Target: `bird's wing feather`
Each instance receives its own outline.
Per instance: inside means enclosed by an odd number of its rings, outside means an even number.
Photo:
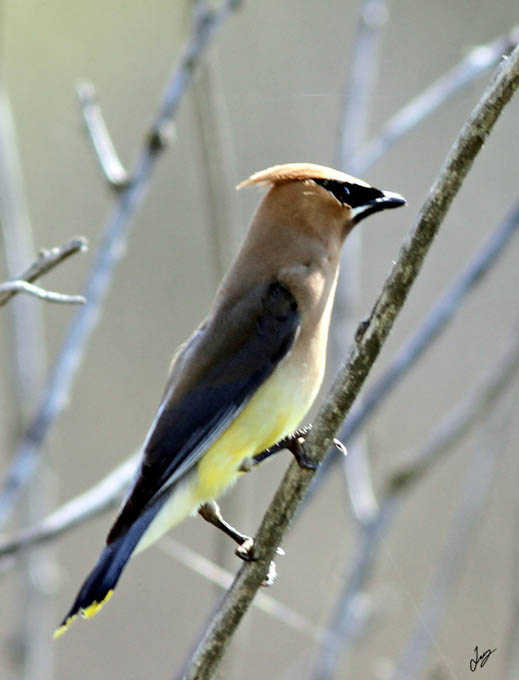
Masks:
[[[156,499],[192,468],[211,445],[239,414],[259,387],[272,373],[279,362],[289,353],[299,329],[300,321],[296,300],[284,284],[276,283],[257,286],[246,295],[218,310],[193,336],[180,353],[173,367],[164,398],[145,443],[143,460],[138,478],[110,532],[108,542],[112,542],[132,524],[148,504]]]

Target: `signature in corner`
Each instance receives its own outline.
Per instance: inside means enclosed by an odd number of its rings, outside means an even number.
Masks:
[[[483,668],[489,659],[492,653],[496,651],[496,649],[488,649],[479,655],[478,646],[474,647],[474,658],[471,658],[469,665],[471,671],[474,672],[478,667]]]

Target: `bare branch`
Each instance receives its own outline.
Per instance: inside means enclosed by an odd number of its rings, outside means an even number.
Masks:
[[[11,281],[0,285],[0,306],[5,304],[23,288],[22,282],[30,283],[37,279],[58,265],[70,256],[78,252],[85,252],[87,249],[87,241],[83,238],[74,238],[60,247],[56,247],[50,250],[44,250],[40,251],[39,257],[31,266],[18,276],[16,281]],[[84,297],[79,300],[79,296],[65,296],[76,298],[73,302],[83,304],[84,302]],[[24,291],[41,297],[38,293],[25,289]],[[44,289],[28,286],[39,291]],[[60,295],[53,293],[50,295]]]
[[[491,83],[460,132],[418,216],[417,222],[404,242],[397,260],[386,282],[367,322],[361,323],[348,359],[318,414],[314,427],[307,437],[305,448],[307,456],[315,462],[321,461],[362,386],[392,327],[395,320],[420,269],[429,248],[452,201],[502,109],[510,99],[519,84],[519,48],[515,49],[510,58],[504,61],[497,70]],[[186,680],[206,680],[212,677],[225,651],[234,632],[266,575],[271,561],[314,475],[313,471],[300,468],[296,463],[291,463],[265,515],[256,537],[254,561],[243,565],[233,584],[213,616],[183,675]]]
[[[355,166],[355,173],[362,174],[370,167],[400,139],[414,129],[417,125],[428,117],[449,99],[471,84],[483,73],[497,64],[503,56],[510,53],[519,42],[519,25],[507,34],[486,45],[476,47],[458,64],[438,79],[430,86],[406,105],[385,124],[381,132],[362,149],[358,153]]]
[[[409,462],[390,475],[381,499],[379,511],[371,523],[362,526],[352,562],[344,579],[344,585],[331,618],[327,635],[314,664],[313,680],[327,680],[335,676],[336,668],[340,656],[347,659],[355,639],[358,626],[355,604],[356,599],[369,581],[383,540],[387,535],[392,523],[406,496],[445,455],[453,451],[455,445],[472,429],[480,424],[484,418],[496,405],[499,399],[509,387],[519,368],[519,358],[515,343],[491,370],[483,377],[460,403],[439,422],[424,445],[406,457]]]
[[[100,310],[109,288],[114,271],[122,256],[132,221],[146,194],[152,171],[161,152],[165,147],[168,127],[176,114],[181,100],[189,85],[196,65],[218,29],[224,22],[240,5],[239,0],[225,0],[219,10],[210,10],[198,15],[190,38],[177,66],[172,73],[157,115],[136,163],[130,184],[121,190],[115,206],[107,221],[85,290],[86,303],[78,312],[70,327],[45,389],[41,403],[26,432],[14,456],[0,494],[0,526],[6,521],[22,488],[37,468],[42,444],[50,428],[65,406],[88,340],[100,317]]]
[[[129,177],[116,152],[107,128],[96,94],[94,86],[90,81],[80,81],[76,86],[77,93],[86,128],[91,140],[98,161],[102,171],[109,184],[115,189],[119,190],[129,184]]]
[[[455,281],[434,305],[431,311],[417,331],[400,349],[381,375],[366,391],[361,402],[353,407],[340,432],[339,436],[348,446],[361,429],[373,415],[396,386],[407,374],[433,342],[447,327],[465,298],[481,281],[504,252],[512,237],[519,230],[519,202],[515,202],[494,232],[488,238]],[[335,463],[342,463],[342,457],[336,455],[333,449],[324,462],[307,496],[306,503],[314,495]],[[349,464],[353,464],[354,450],[350,448]]]
[[[6,281],[0,285],[0,295],[6,293],[10,293],[14,294],[22,292],[26,293],[49,302],[65,304],[86,304],[86,299],[82,296],[63,294],[56,292],[47,290],[23,280]],[[0,302],[0,306],[5,303]]]

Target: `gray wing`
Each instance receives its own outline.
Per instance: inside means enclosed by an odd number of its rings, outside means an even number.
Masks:
[[[145,444],[144,456],[139,475],[108,537],[109,544],[128,529],[150,503],[162,494],[195,465],[202,455],[239,414],[259,387],[272,373],[279,362],[289,353],[300,327],[300,317],[296,301],[286,286],[278,282],[259,286],[238,302],[223,309],[196,333],[180,354],[171,375],[170,383]]]

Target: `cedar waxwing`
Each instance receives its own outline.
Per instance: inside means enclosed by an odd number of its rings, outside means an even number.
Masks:
[[[219,287],[211,312],[186,343],[176,353],[158,412],[143,445],[143,457],[137,477],[111,530],[97,563],[83,585],[73,605],[53,636],[59,637],[79,613],[90,619],[110,597],[129,558],[147,547],[169,529],[196,511],[231,536],[242,548],[240,556],[250,558],[252,541],[224,522],[214,501],[241,473],[282,447],[267,450],[283,439],[303,467],[307,463],[301,450],[289,444],[300,439],[289,438],[311,407],[323,379],[330,317],[338,273],[341,246],[352,227],[366,216],[379,211],[404,205],[406,201],[396,193],[384,192],[342,172],[317,165],[300,163],[275,166],[253,175],[237,187],[265,184],[270,187],[260,204],[237,257]]]

